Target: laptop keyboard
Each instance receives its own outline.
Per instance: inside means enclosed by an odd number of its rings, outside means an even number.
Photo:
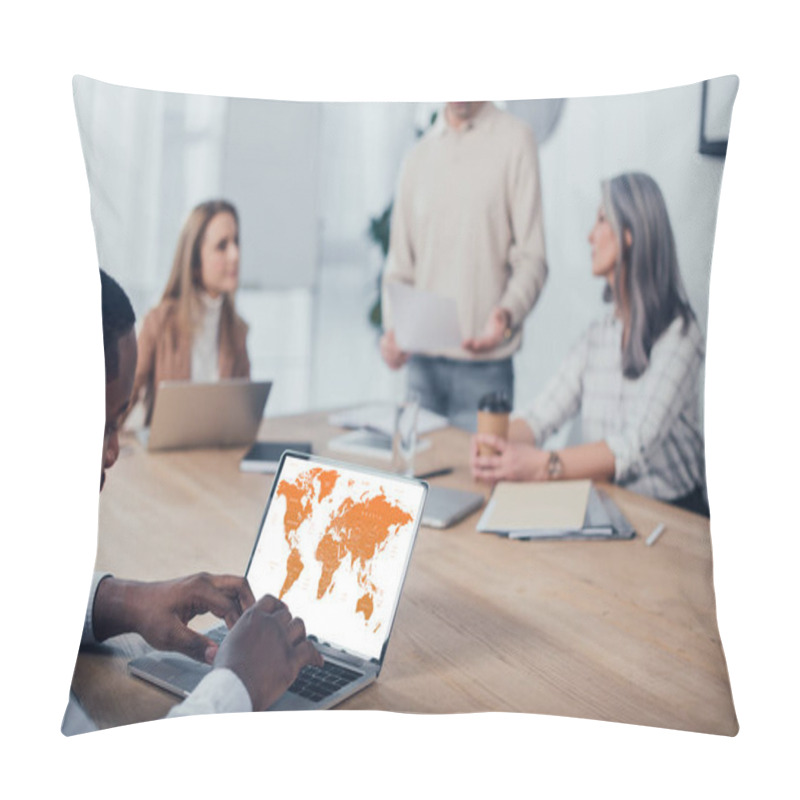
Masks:
[[[330,696],[345,686],[362,677],[363,674],[329,661],[325,661],[323,667],[307,666],[302,668],[294,683],[289,687],[288,691],[315,702]],[[228,631],[225,625],[221,625],[207,632],[207,636],[216,642],[221,643]]]
[[[307,666],[303,667],[294,683],[289,687],[288,691],[308,699],[314,702],[324,699],[355,680],[363,676],[362,674],[326,660],[323,667]]]

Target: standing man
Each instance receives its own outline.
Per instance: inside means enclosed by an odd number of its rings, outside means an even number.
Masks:
[[[456,425],[473,429],[479,398],[490,391],[501,391],[513,398],[513,368],[511,356],[520,348],[522,323],[539,296],[547,276],[537,149],[531,128],[489,102],[448,102],[442,115],[409,154],[401,170],[392,216],[389,252],[383,286],[384,333],[380,353],[389,367],[396,370],[408,362],[408,388],[419,393],[422,406],[446,416]],[[461,350],[405,354],[396,343],[386,285],[395,280],[456,300],[463,341]]]

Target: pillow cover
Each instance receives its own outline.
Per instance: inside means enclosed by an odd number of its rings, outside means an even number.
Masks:
[[[323,452],[330,434],[324,409],[394,399],[403,374],[387,369],[377,343],[380,329],[392,326],[391,311],[381,297],[381,278],[409,278],[399,254],[404,247],[419,260],[413,277],[422,288],[435,288],[476,252],[483,258],[506,241],[498,272],[479,280],[459,301],[478,307],[501,279],[509,284],[491,300],[507,305],[515,406],[526,411],[540,446],[554,451],[603,429],[619,468],[609,492],[640,534],[630,542],[511,542],[475,532],[475,514],[452,531],[421,529],[378,684],[346,701],[347,707],[424,712],[516,711],[564,715],[731,735],[738,729],[715,613],[708,518],[664,503],[694,494],[706,501],[702,430],[702,343],[707,329],[709,278],[718,200],[737,79],[729,77],[637,95],[501,102],[463,109],[465,127],[455,128],[440,105],[391,103],[295,103],[159,93],[74,78],[75,105],[89,181],[99,263],[129,295],[140,335],[148,312],[161,302],[184,219],[201,202],[222,197],[236,209],[237,250],[242,251],[235,309],[248,324],[249,377],[275,381],[261,439],[314,441],[315,452]],[[122,433],[122,453],[103,490],[96,570],[126,579],[157,582],[202,571],[242,575],[247,565],[266,495],[264,480],[238,470],[239,450],[148,454],[132,433]],[[635,379],[617,376],[600,412],[587,387],[622,367],[607,360],[621,345],[602,290],[608,275],[599,259],[598,207],[607,211],[616,190],[602,187],[616,176],[627,176],[633,216],[613,219],[616,247],[624,251],[627,231],[639,245],[636,208],[657,202],[641,187],[655,185],[666,207],[684,304],[691,309],[695,359],[655,341],[647,370]],[[127,660],[149,648],[136,634],[153,634],[132,626],[99,647],[90,633],[78,661],[72,689],[84,712],[71,706],[63,730],[69,732],[164,717],[176,699],[126,675]],[[467,433],[451,430],[434,435],[430,457],[457,468],[447,485],[470,489]],[[569,403],[553,382],[583,349],[597,351],[600,320],[610,329],[598,368],[574,370]],[[661,425],[684,432],[658,456],[644,432]],[[359,575],[342,560],[336,586],[353,595]],[[644,543],[651,530],[664,521],[667,532],[652,548]],[[471,129],[485,138],[475,145],[466,135]],[[444,228],[456,235],[441,245]],[[663,403],[663,385],[675,390]]]

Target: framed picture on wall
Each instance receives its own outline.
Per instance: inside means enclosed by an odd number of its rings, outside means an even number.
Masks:
[[[730,127],[732,103],[731,99],[735,96],[738,86],[738,78],[734,76],[726,76],[712,81],[708,80],[702,81],[701,115],[699,145],[699,152],[704,155],[725,157],[728,143],[728,131]]]

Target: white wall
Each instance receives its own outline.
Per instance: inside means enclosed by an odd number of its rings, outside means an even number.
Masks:
[[[698,154],[701,96],[701,84],[687,87],[627,96],[567,100],[554,134],[539,148],[547,255],[551,273],[542,295],[525,326],[523,348],[515,359],[517,381],[516,402],[519,407],[530,403],[589,321],[609,309],[601,300],[603,284],[591,276],[588,238],[600,202],[600,181],[625,171],[649,172],[663,191],[673,227],[681,272],[691,302],[704,333],[707,329],[709,276],[723,159]]]
[[[226,99],[220,98],[142,91],[76,77],[74,83],[75,106],[87,173],[92,186],[91,207],[99,264],[122,282],[131,298],[140,317],[161,294],[170,268],[178,231],[188,210],[200,200],[218,194]]]
[[[92,212],[100,264],[122,282],[132,297],[137,315],[141,317],[157,300],[168,278],[178,234],[189,210],[202,201],[221,196],[233,201],[240,213],[243,242],[242,259],[242,283],[257,288],[312,287],[319,261],[319,210],[320,104],[312,103],[269,102],[156,92],[120,87],[84,78],[75,78],[75,103],[84,154],[92,189]]]
[[[414,129],[416,103],[325,103],[322,107],[322,121],[319,202],[324,260],[329,264],[367,259],[369,249],[368,228],[370,218],[380,216],[393,195],[399,166],[404,155],[415,140]]]
[[[222,153],[220,194],[234,203],[240,215],[242,253],[241,276],[242,285],[263,289],[310,288],[315,284],[319,255],[319,207],[320,104],[234,99],[228,101],[225,119],[225,139]]]

